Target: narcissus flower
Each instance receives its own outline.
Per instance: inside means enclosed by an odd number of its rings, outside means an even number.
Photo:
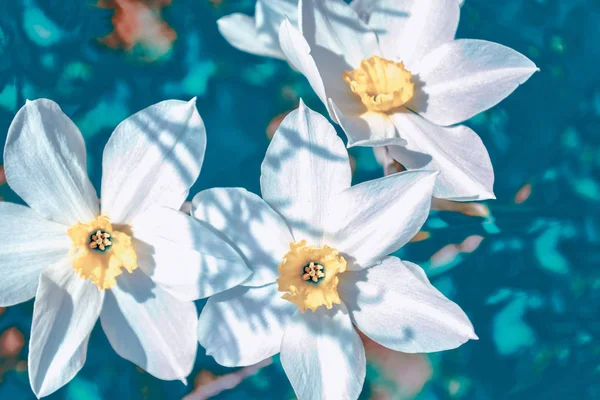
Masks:
[[[351,186],[351,172],[347,150],[333,128],[324,117],[310,110],[301,103],[299,109],[289,114],[274,135],[263,162],[260,182],[263,199],[240,188],[212,189],[201,192],[193,198],[192,214],[217,229],[231,241],[243,255],[253,274],[238,287],[210,298],[201,314],[198,327],[199,341],[220,364],[227,366],[251,365],[280,352],[282,364],[299,399],[356,399],[361,391],[365,375],[366,362],[363,345],[353,325],[370,338],[391,349],[412,353],[430,352],[454,348],[476,337],[469,319],[462,310],[433,287],[419,266],[388,255],[407,243],[419,230],[428,214],[436,171],[409,171]]]
[[[255,8],[255,16],[251,17],[240,13],[236,13],[222,17],[217,21],[219,30],[226,40],[233,46],[240,50],[257,55],[286,59],[279,45],[278,32],[282,21],[287,17],[296,26],[298,11],[298,0],[257,0]],[[350,4],[364,21],[368,21],[373,13],[384,12],[376,8],[373,0],[353,0]],[[405,15],[398,13],[388,13],[386,19],[404,19]],[[373,20],[377,21],[378,17]]]
[[[458,0],[361,0],[359,8],[349,6],[341,0],[300,0],[298,11],[298,29],[288,19],[282,23],[279,33],[281,49],[292,66],[305,75],[315,92],[328,108],[331,118],[340,124],[348,137],[349,146],[389,146],[389,155],[409,169],[425,168],[440,171],[434,192],[435,197],[457,200],[494,198],[493,189],[494,174],[487,151],[479,137],[464,125],[453,126],[499,103],[537,70],[535,64],[519,53],[507,47],[486,41],[465,39],[454,40],[460,8]],[[364,22],[359,15],[368,15],[368,23]]]
[[[29,102],[19,110],[10,127],[4,153],[7,183],[30,207],[0,201],[0,306],[9,306],[35,298],[28,362],[31,387],[38,397],[49,395],[71,380],[84,365],[90,334],[98,318],[109,341],[117,353],[157,377],[165,380],[184,379],[192,369],[197,346],[196,336],[197,312],[192,300],[208,296],[235,286],[251,273],[236,250],[198,221],[178,211],[200,171],[206,146],[205,129],[194,102],[165,101],[140,111],[123,122],[115,129],[104,150],[102,168],[102,206],[86,173],[86,154],[84,140],[78,129],[53,101],[43,99]]]

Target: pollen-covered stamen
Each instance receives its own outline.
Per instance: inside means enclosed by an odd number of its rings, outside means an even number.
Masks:
[[[102,230],[98,230],[93,234],[92,234],[90,238],[89,249],[96,249],[100,251],[106,251],[112,246],[111,237],[110,233],[106,232]]]
[[[320,280],[325,277],[325,273],[323,272],[324,268],[322,265],[314,263],[315,262],[311,262],[304,267],[304,273],[302,277],[303,280],[306,281],[310,280],[316,283]]]

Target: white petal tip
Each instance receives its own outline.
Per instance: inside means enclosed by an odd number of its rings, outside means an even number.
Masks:
[[[191,100],[189,100],[188,104],[192,105],[193,106],[197,105],[196,104],[197,98],[195,95]]]
[[[186,378],[180,378],[180,381],[186,386],[188,386],[188,383]]]

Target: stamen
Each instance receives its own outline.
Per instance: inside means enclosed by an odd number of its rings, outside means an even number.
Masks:
[[[109,238],[111,237],[110,233],[102,230],[97,230],[94,234],[92,234],[90,238],[89,249],[97,249],[100,251],[106,251],[113,245]]]
[[[277,269],[280,275],[277,280],[278,290],[284,293],[282,297],[298,306],[303,313],[307,309],[314,311],[321,306],[331,309],[334,304],[340,304],[341,300],[337,291],[337,286],[339,282],[339,277],[346,269],[346,261],[336,250],[326,245],[319,247],[307,246],[305,240],[295,243],[290,243],[290,251],[286,253]]]
[[[309,264],[304,267],[304,272],[302,279],[305,281],[311,280],[316,283],[326,276],[323,271],[324,267],[322,265],[312,262]]]

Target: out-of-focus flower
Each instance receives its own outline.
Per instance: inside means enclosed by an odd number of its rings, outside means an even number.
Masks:
[[[23,334],[15,327],[12,327],[5,330],[0,336],[0,357],[5,358],[13,358],[17,356],[21,351],[23,347],[25,342]]]
[[[514,203],[517,204],[521,204],[528,200],[532,192],[532,185],[531,183],[527,183],[518,191],[514,198]]]
[[[466,39],[454,40],[459,18],[458,0],[426,0],[399,2],[393,0],[367,1],[361,3],[373,5],[367,25],[353,8],[340,0],[300,0],[297,29],[290,20],[283,21],[279,33],[281,49],[292,66],[304,74],[319,97],[328,108],[331,118],[341,125],[347,136],[349,146],[389,146],[390,156],[409,169],[431,169],[440,171],[434,192],[434,197],[457,200],[493,198],[493,169],[487,152],[480,138],[466,126],[453,126],[497,104],[531,76],[538,68],[528,58],[509,48],[492,42]],[[397,15],[408,16],[400,20]]]
[[[192,215],[222,232],[243,254],[254,274],[238,287],[209,299],[200,317],[198,329],[200,342],[219,363],[226,366],[251,365],[280,352],[282,365],[299,399],[357,399],[362,389],[366,365],[364,347],[353,325],[373,340],[391,349],[412,353],[430,352],[454,348],[476,337],[469,319],[462,310],[433,287],[419,266],[387,255],[403,246],[417,233],[427,217],[436,173],[429,171],[410,171],[370,181],[351,187],[351,174],[347,150],[333,128],[324,117],[310,110],[301,102],[300,107],[285,118],[271,141],[261,168],[261,189],[264,200],[242,189],[233,188],[205,190],[194,197]]]
[[[205,152],[206,136],[203,122],[195,107],[195,102],[165,101],[144,109],[121,123],[110,137],[103,154],[102,207],[86,172],[86,155],[84,141],[78,129],[53,101],[42,99],[29,102],[19,110],[9,129],[4,156],[8,184],[30,207],[0,202],[0,273],[0,306],[9,306],[35,298],[29,350],[29,376],[32,389],[38,397],[49,395],[71,380],[84,364],[90,332],[99,318],[109,341],[117,353],[157,377],[165,380],[184,379],[192,369],[197,345],[195,334],[197,311],[192,301],[227,289],[243,281],[250,273],[240,255],[214,232],[178,210],[199,174]]]
[[[429,276],[437,275],[447,270],[455,265],[457,259],[464,253],[472,253],[478,248],[485,238],[479,235],[472,235],[464,239],[464,241],[459,244],[449,244],[443,247],[434,254],[431,257],[425,268]]]
[[[140,58],[150,61],[156,60],[169,52],[173,43],[177,37],[176,33],[161,17],[161,9],[170,4],[172,0],[99,0],[96,6],[101,8],[114,9],[115,11],[112,20],[114,31],[99,40],[107,46],[116,49],[123,49],[128,52],[140,47]]]

